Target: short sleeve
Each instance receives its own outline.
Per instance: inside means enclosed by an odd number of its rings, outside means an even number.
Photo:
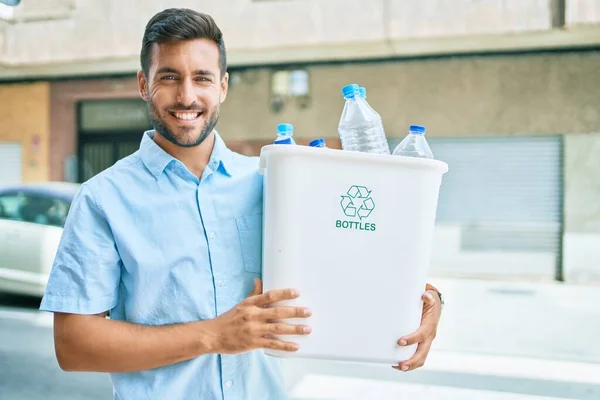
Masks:
[[[59,246],[41,304],[40,309],[44,311],[84,314],[98,314],[114,308],[117,303],[121,266],[121,260],[109,225],[105,216],[95,200],[90,188],[83,184],[74,198],[65,225]]]

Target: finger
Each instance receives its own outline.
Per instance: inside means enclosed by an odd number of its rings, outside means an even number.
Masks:
[[[291,342],[286,342],[274,339],[268,339],[264,338],[259,343],[259,347],[266,349],[278,350],[290,352],[296,352],[299,348],[299,344]]]
[[[261,307],[274,302],[285,300],[290,300],[299,297],[298,291],[294,289],[275,289],[259,295],[254,296],[248,299],[251,304]]]
[[[406,346],[416,344],[424,341],[426,337],[426,334],[429,330],[429,325],[424,325],[422,324],[418,330],[408,335],[402,337],[398,340],[397,344],[401,346]]]
[[[428,340],[419,344],[415,353],[409,360],[404,361],[399,364],[397,369],[404,371],[409,371],[423,366],[430,350],[433,341]]]
[[[262,292],[262,282],[260,279],[256,278],[254,278],[254,284],[252,292],[247,296],[249,297],[256,296],[261,294]]]
[[[438,296],[433,294],[432,291],[426,291],[423,295],[422,297],[424,302],[424,308],[432,307],[435,305],[436,301],[435,297],[437,297]]]
[[[312,331],[311,327],[304,325],[299,325],[280,323],[272,323],[264,325],[264,334],[277,335],[309,335]]]
[[[312,311],[309,309],[304,307],[282,306],[275,307],[267,308],[260,311],[260,318],[267,320],[278,320],[290,318],[304,318],[308,317],[312,315]]]

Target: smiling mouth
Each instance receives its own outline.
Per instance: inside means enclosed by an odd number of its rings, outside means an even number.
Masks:
[[[188,111],[184,112],[169,112],[173,117],[179,120],[184,121],[193,121],[199,118],[202,114],[202,112],[193,112]]]

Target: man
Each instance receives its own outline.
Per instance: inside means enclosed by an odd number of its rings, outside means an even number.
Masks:
[[[312,311],[299,307],[271,307],[272,302],[299,297],[293,289],[273,290],[263,294],[259,278],[261,245],[248,233],[261,234],[262,186],[257,160],[232,153],[214,130],[219,116],[219,108],[227,93],[226,53],[221,32],[210,16],[183,9],[168,9],[154,16],[146,26],[141,53],[142,70],[138,74],[140,96],[146,101],[155,131],[145,132],[139,151],[83,184],[72,205],[41,308],[55,313],[54,325],[56,354],[61,368],[68,371],[110,372],[116,399],[282,399],[286,398],[278,360],[265,355],[262,348],[297,351],[298,345],[271,339],[270,333],[309,335],[310,327],[271,322],[277,319],[309,317]],[[400,345],[420,343],[416,356],[395,368],[408,370],[422,366],[436,332],[441,306],[435,290],[426,293],[422,326],[419,331],[399,341]]]

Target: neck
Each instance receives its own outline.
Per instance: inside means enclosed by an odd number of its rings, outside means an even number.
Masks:
[[[158,132],[155,129],[154,134],[154,141],[165,151],[169,154],[183,163],[189,171],[200,179],[206,166],[209,162],[215,142],[215,135],[213,130],[200,145],[192,147],[181,147],[169,141]]]

